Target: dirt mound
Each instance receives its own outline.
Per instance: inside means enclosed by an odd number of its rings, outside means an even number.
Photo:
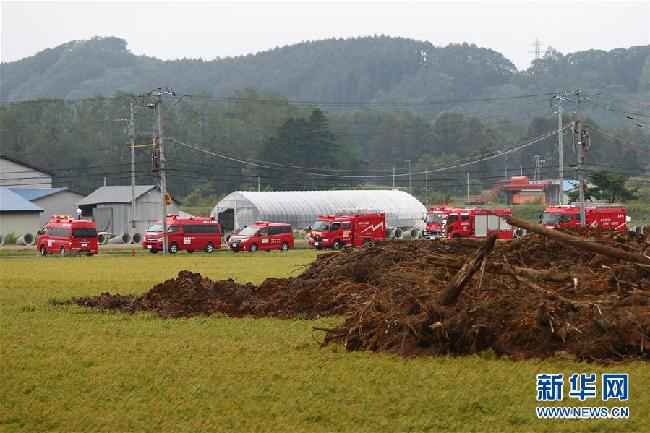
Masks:
[[[516,357],[545,357],[563,353],[585,360],[650,359],[650,267],[596,254],[588,249],[536,235],[517,240],[500,243],[480,262],[476,272],[469,277],[455,303],[443,305],[440,295],[483,243],[466,240],[447,242],[415,241],[387,241],[365,248],[321,255],[303,274],[295,278],[265,280],[261,285],[239,284],[231,280],[213,281],[188,271],[181,271],[177,277],[157,285],[140,297],[104,294],[96,297],[72,300],[80,305],[122,311],[154,311],[164,317],[181,317],[217,313],[239,316],[306,318],[344,314],[345,323],[326,332],[324,343],[343,343],[347,350],[387,351],[404,355],[438,355],[474,353],[490,349],[498,354]],[[586,231],[581,234],[586,241],[610,246],[632,253],[644,253],[649,244],[645,238],[632,235],[612,235]]]

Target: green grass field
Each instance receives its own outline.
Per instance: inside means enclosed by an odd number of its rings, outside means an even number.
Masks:
[[[97,294],[103,291],[126,293],[140,292],[185,268],[214,278],[234,278],[240,281],[260,282],[264,277],[295,275],[316,256],[311,250],[297,250],[287,253],[232,254],[160,256],[36,257],[0,257],[0,432],[66,431],[71,432],[194,432],[223,431],[328,432],[468,431],[539,432],[650,432],[650,364],[638,362],[601,366],[562,360],[516,362],[491,356],[403,359],[384,354],[348,353],[341,347],[320,347],[321,333],[312,331],[312,326],[331,326],[341,319],[333,318],[316,321],[208,317],[165,321],[150,315],[107,314],[75,307],[49,306],[48,299]],[[631,376],[630,420],[548,421],[535,419],[535,374],[541,372],[604,372],[629,372]],[[601,406],[600,398],[581,405]]]

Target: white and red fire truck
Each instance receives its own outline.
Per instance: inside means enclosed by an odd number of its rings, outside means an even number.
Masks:
[[[626,208],[621,206],[594,206],[593,204],[585,206],[585,225],[592,228],[615,231],[626,231],[629,220],[626,213]],[[572,228],[580,226],[580,207],[575,205],[564,205],[548,207],[544,210],[541,223],[548,228]]]
[[[508,208],[496,208],[492,209],[482,208],[464,208],[434,207],[429,210],[425,219],[426,228],[423,234],[425,239],[484,238],[491,234],[496,234],[498,239],[512,239],[514,235],[513,227],[503,218],[512,215],[512,210]]]
[[[373,241],[386,239],[386,227],[385,214],[382,212],[370,212],[366,213],[343,213],[331,215],[322,215],[312,226],[308,238],[309,244],[317,249],[327,248],[340,249],[345,246],[349,246],[360,247]]]

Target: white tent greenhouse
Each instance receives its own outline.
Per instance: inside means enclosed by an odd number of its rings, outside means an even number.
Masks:
[[[279,192],[255,192],[237,191],[226,196],[213,208],[211,215],[218,219],[226,231],[252,224],[259,220],[290,223],[295,229],[302,229],[313,223],[321,215],[345,211],[367,209],[383,211],[386,215],[387,226],[401,228],[419,227],[426,212],[425,206],[413,196],[405,192],[397,190],[339,190],[337,191],[301,191]]]

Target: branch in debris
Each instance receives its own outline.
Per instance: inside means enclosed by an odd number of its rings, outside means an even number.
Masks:
[[[590,241],[555,230],[548,229],[540,225],[531,223],[517,218],[510,217],[506,217],[507,222],[514,226],[526,229],[527,231],[536,233],[576,247],[585,250],[613,258],[646,265],[650,265],[650,258],[646,256],[626,251],[600,243]]]
[[[496,241],[496,235],[491,235],[485,242],[460,269],[452,279],[446,289],[441,292],[438,299],[441,305],[450,305],[455,304],[465,285],[480,267],[484,257],[493,249]]]
[[[516,274],[524,274],[534,280],[541,280],[553,282],[563,282],[572,280],[572,275],[552,269],[543,269],[543,270],[520,266],[510,265],[511,270],[515,271]],[[464,265],[463,261],[441,255],[434,255],[435,258],[428,261],[428,263],[445,266],[453,268],[460,268]],[[486,266],[485,271],[489,273],[503,273],[508,271],[504,269],[504,263],[491,263]]]

